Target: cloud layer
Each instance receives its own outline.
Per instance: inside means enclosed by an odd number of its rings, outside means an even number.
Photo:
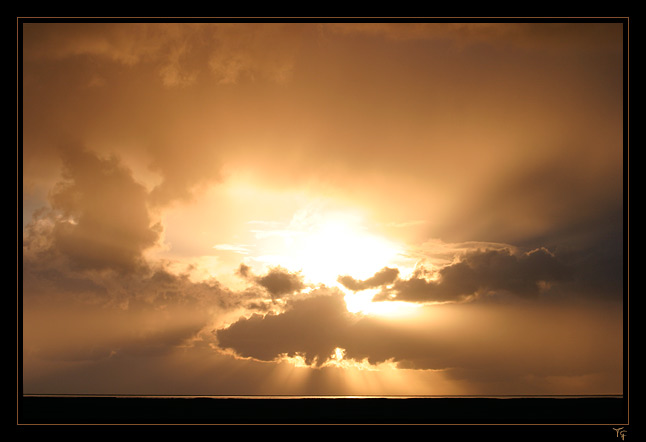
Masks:
[[[515,254],[508,250],[478,250],[469,252],[457,261],[432,272],[419,268],[412,277],[406,280],[398,279],[393,281],[392,288],[383,290],[372,300],[379,301],[438,302],[463,300],[469,297],[494,292],[505,292],[524,297],[534,297],[551,284],[562,281],[568,276],[569,269],[546,249],[538,249],[522,254]]]
[[[161,390],[172,375],[181,349],[204,378],[244,372],[256,390],[265,382],[242,369],[248,365],[284,368],[286,356],[301,358],[321,371],[330,368],[330,355],[342,348],[346,359],[376,366],[381,363],[402,373],[442,370],[442,379],[491,382],[493,394],[531,378],[560,379],[575,390],[595,393],[586,376],[599,376],[612,391],[620,391],[621,313],[624,262],[623,173],[624,58],[621,23],[401,23],[24,23],[22,30],[23,210],[22,277],[26,368],[31,383],[41,368],[51,390],[62,380],[74,386],[90,371],[103,379],[105,391],[117,383],[109,369],[118,366],[127,385],[127,364],[139,360]],[[385,309],[414,302],[420,315],[398,321],[350,313],[339,290],[317,286],[314,270],[268,250],[295,252],[294,229],[304,238],[315,232],[297,225],[304,208],[320,199],[367,215],[360,232],[391,240],[402,254],[356,273],[346,268],[332,274],[357,299],[370,296]],[[354,242],[350,228],[347,240],[307,241],[301,255],[325,256],[308,267],[361,260],[362,244]],[[218,355],[214,373],[198,362],[206,355]],[[251,231],[250,222],[286,229]],[[243,392],[254,390],[237,377]]]
[[[352,314],[346,310],[342,295],[333,291],[321,290],[309,297],[290,301],[283,314],[256,315],[238,321],[224,329],[217,330],[216,335],[220,346],[232,349],[240,356],[265,361],[278,360],[286,356],[303,358],[306,363],[321,366],[333,359],[336,347],[344,349],[346,359],[377,364],[389,361],[402,368],[415,369],[443,370],[451,377],[486,382],[515,379],[522,383],[522,378],[530,374],[537,377],[562,376],[580,376],[601,371],[607,375],[620,367],[616,345],[620,340],[620,327],[609,318],[581,307],[561,310],[545,306],[528,308],[520,306],[501,310],[447,305],[434,307],[432,319],[411,318],[412,328],[372,317]],[[569,316],[578,310],[579,318]]]

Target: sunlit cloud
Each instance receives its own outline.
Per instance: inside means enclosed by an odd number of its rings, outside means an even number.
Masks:
[[[623,23],[24,23],[22,47],[22,289],[25,390],[34,393],[311,394],[621,394],[625,234]]]
[[[507,376],[514,376],[518,367],[526,367],[540,378],[554,376],[591,373],[589,363],[598,364],[603,357],[590,347],[579,347],[574,336],[568,335],[568,324],[560,321],[572,313],[570,308],[560,311],[551,307],[534,309],[516,308],[504,312],[490,308],[467,308],[447,305],[431,307],[442,310],[435,314],[445,317],[440,321],[431,321],[423,315],[405,320],[418,325],[414,327],[402,327],[395,321],[348,313],[340,294],[320,292],[306,299],[290,301],[285,312],[277,315],[255,315],[217,331],[218,345],[233,349],[238,356],[264,361],[287,360],[298,366],[331,367],[378,370],[386,364],[394,368],[439,370],[456,379],[465,378],[488,382]],[[604,315],[597,311],[595,318],[582,317],[577,320],[578,333],[591,333]],[[511,356],[524,347],[537,346],[534,350],[525,354],[525,359],[520,360]],[[517,330],[522,330],[522,338],[502,332],[512,326]],[[539,344],[546,334],[557,340],[548,346]],[[614,338],[607,336],[597,343],[611,346]],[[496,347],[481,348],[479,343],[497,341]],[[555,366],[548,360],[555,357],[561,358],[563,365]],[[543,330],[547,319],[551,330]],[[448,336],[441,330],[453,330]]]

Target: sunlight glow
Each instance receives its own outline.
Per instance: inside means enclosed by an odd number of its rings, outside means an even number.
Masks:
[[[412,315],[418,311],[422,304],[397,301],[391,301],[373,302],[372,298],[380,290],[376,289],[370,289],[355,293],[342,289],[346,294],[344,298],[347,310],[352,313],[358,313],[370,315],[385,316],[394,318],[398,318]]]
[[[371,276],[377,271],[393,262],[401,251],[401,247],[385,238],[369,233],[363,224],[363,219],[355,213],[337,212],[321,212],[302,209],[295,214],[287,229],[256,231],[256,238],[260,240],[271,237],[283,239],[266,244],[256,259],[264,261],[268,264],[279,264],[291,269],[301,271],[311,283],[322,283],[332,286],[336,285],[337,276],[349,274],[356,278],[366,278]]]

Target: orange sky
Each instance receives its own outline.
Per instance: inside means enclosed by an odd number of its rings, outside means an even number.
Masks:
[[[22,214],[23,386],[25,393],[242,394],[622,394],[624,179],[624,47],[622,23],[575,23],[242,23],[23,23],[22,28]]]

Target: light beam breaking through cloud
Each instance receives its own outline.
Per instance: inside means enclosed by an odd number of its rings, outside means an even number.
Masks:
[[[31,393],[86,393],[217,394],[411,394],[479,394],[620,394],[622,390],[622,332],[624,280],[624,58],[622,21],[594,23],[22,23],[22,276],[24,392]]]

